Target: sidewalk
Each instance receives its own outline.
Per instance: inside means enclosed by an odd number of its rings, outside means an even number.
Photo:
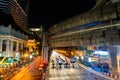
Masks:
[[[101,68],[95,67],[93,68],[92,69],[98,72],[101,72]]]
[[[117,80],[115,79],[114,79],[109,76],[104,75],[99,72],[94,70],[90,67],[88,67],[80,63],[78,63],[78,65],[88,71],[92,74],[97,77],[99,76],[107,79],[108,80]],[[101,80],[101,79],[100,78],[100,80]]]
[[[101,64],[98,65],[98,63],[93,62],[81,61],[83,62],[79,62],[83,65],[89,67],[94,70],[98,72],[107,73],[111,72],[109,70],[109,66],[108,68],[106,67],[107,68],[103,67],[102,69]]]
[[[111,80],[120,80],[120,75],[117,75],[110,73],[109,72],[107,69],[103,69],[102,71],[102,68],[95,66],[90,65],[88,61],[88,65],[90,66],[83,65],[87,63],[81,64],[84,62],[80,63],[81,62],[78,63],[79,65],[80,66],[92,73],[96,75],[98,75],[102,77],[104,77]]]

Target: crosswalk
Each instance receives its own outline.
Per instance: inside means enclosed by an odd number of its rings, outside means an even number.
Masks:
[[[91,72],[89,72],[85,69],[80,66],[76,68],[77,67],[72,68],[74,67],[67,68],[63,67],[59,68],[52,68],[52,64],[50,63],[48,70],[47,76],[46,80],[110,80],[105,78],[104,78],[94,74],[95,77],[96,75],[97,79],[96,78],[92,76]]]
[[[51,69],[49,70],[49,74],[50,78],[52,76],[66,76],[71,75],[69,76],[73,75],[71,76],[75,75],[75,76],[79,74],[85,74],[81,72],[80,73],[78,69],[71,68],[69,69]]]
[[[71,68],[73,67],[69,68],[64,68],[66,67],[58,68],[54,68],[50,67],[52,66],[50,63],[48,72],[48,76],[47,80],[93,80],[91,79],[90,78],[90,77],[88,73],[85,73],[85,70],[81,68]]]

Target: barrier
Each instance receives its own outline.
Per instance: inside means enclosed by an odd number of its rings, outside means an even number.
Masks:
[[[92,69],[85,66],[79,63],[78,65],[90,72],[97,75],[105,78],[110,80],[114,80],[113,77],[109,77],[102,74],[104,73],[100,73],[93,70]]]

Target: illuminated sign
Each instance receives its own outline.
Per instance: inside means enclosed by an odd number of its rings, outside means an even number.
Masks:
[[[103,55],[108,55],[108,51],[96,51],[93,53]]]
[[[94,46],[87,46],[87,50],[94,50]]]

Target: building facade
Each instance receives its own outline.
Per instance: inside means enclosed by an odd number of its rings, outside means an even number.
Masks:
[[[19,62],[21,57],[23,56],[26,48],[24,47],[26,47],[27,39],[28,38],[26,33],[27,23],[26,21],[27,17],[26,13],[25,12],[26,4],[22,6],[22,5],[19,4],[21,3],[16,0],[0,0],[0,15],[4,17],[1,17],[0,26],[0,58],[1,56],[0,62],[1,64],[8,63],[13,63],[14,61]]]

